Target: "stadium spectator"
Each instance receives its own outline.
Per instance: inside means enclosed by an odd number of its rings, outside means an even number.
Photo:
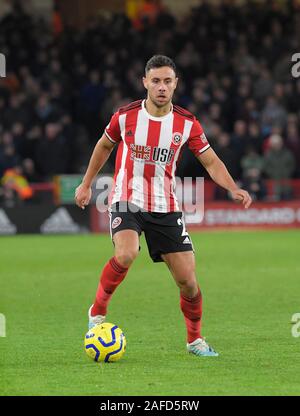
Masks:
[[[239,178],[239,170],[238,157],[237,153],[231,143],[231,139],[229,133],[221,132],[217,137],[217,142],[215,146],[215,149],[218,155],[225,164],[228,170],[233,178]],[[215,199],[220,200],[229,199],[228,192],[222,188],[216,186],[214,195]]]
[[[2,135],[2,137],[0,149],[0,175],[2,176],[7,169],[9,169],[13,168],[17,165],[18,165],[21,159],[19,155],[16,152],[16,150],[13,141],[13,136],[10,131],[4,131]]]
[[[225,164],[232,177],[237,179],[240,177],[240,173],[238,161],[238,157],[237,153],[235,149],[231,143],[230,135],[226,132],[222,132],[217,139],[217,144],[214,148],[221,159]]]
[[[36,172],[34,163],[32,159],[27,158],[23,160],[22,167],[23,176],[25,177],[29,184],[30,183],[35,183],[40,182],[40,178],[38,174]]]
[[[234,128],[231,140],[232,140],[232,144],[239,158],[241,158],[243,154],[244,154],[248,144],[248,139],[247,124],[245,121],[241,120],[237,120],[234,124]]]
[[[270,70],[267,68],[263,67],[260,72],[260,75],[258,79],[254,84],[254,95],[255,99],[262,102],[263,101],[269,96],[271,96],[274,88],[274,84]]]
[[[287,118],[287,113],[285,109],[279,104],[277,99],[273,96],[269,96],[266,101],[266,104],[262,110],[261,120],[262,124],[262,131],[265,133],[269,133],[274,125],[284,128],[286,124]]]
[[[2,184],[4,192],[4,198],[6,201],[6,203],[12,206],[19,201],[24,201],[29,200],[33,197],[33,192],[26,178],[24,177],[22,169],[19,165],[14,167],[6,170],[2,178]]]
[[[262,154],[263,137],[261,133],[260,127],[258,122],[252,121],[248,123],[248,141],[247,143],[248,147],[254,148],[255,149],[257,153]]]
[[[265,184],[261,176],[261,173],[259,169],[255,168],[251,168],[247,170],[245,175],[241,183],[244,188],[248,191],[251,197],[254,201],[264,200],[266,198],[267,194],[267,189]]]
[[[247,177],[248,173],[249,170],[256,169],[260,174],[261,175],[263,171],[264,167],[264,160],[262,156],[256,152],[255,148],[249,146],[244,156],[241,161],[242,173],[242,178]]]
[[[55,3],[52,16],[52,21],[53,33],[55,37],[58,37],[62,33],[64,28],[63,21],[59,6],[57,1],[55,1]]]
[[[154,25],[156,22],[157,18],[159,14],[162,10],[163,9],[160,0],[144,0],[140,5],[140,6],[137,11],[137,16],[135,20],[134,18],[134,24],[137,30],[142,30],[146,28],[150,25]]]
[[[298,126],[293,122],[289,122],[287,126],[286,139],[285,143],[286,143],[287,148],[291,151],[295,158],[296,164],[296,176],[300,177],[300,138]]]
[[[267,190],[266,186],[262,177],[264,166],[264,160],[262,156],[258,153],[255,147],[249,145],[244,156],[241,161],[242,173],[242,185],[249,193],[254,201],[257,200],[261,200],[265,199],[267,194]]]
[[[82,120],[86,127],[89,131],[91,136],[95,135],[98,128],[98,124],[99,120],[100,110],[104,100],[105,92],[105,88],[100,82],[100,75],[98,71],[94,70],[89,73],[89,79],[83,86],[80,92],[80,108],[82,116]]]
[[[264,170],[268,177],[269,178],[275,181],[273,197],[274,200],[283,200],[291,198],[291,188],[287,180],[291,178],[295,168],[295,159],[293,155],[289,149],[285,146],[282,137],[279,135],[275,134],[270,137],[269,142],[269,149],[266,153],[264,157]]]
[[[67,142],[65,136],[62,135],[62,127],[60,123],[56,122],[51,122],[46,124],[45,129],[45,136],[40,141],[37,146],[37,150],[36,160],[38,164],[39,170],[44,175],[49,179],[53,175],[66,172],[68,174],[68,163],[69,153],[67,147]]]

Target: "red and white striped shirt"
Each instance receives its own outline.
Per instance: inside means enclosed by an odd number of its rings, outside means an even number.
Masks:
[[[175,104],[167,115],[160,117],[155,117],[149,114],[145,107],[145,100],[139,100],[119,109],[112,117],[104,132],[111,142],[119,144],[116,158],[114,184],[110,197],[111,204],[121,201],[128,201],[147,211],[164,213],[178,211],[179,207],[175,192],[175,172],[177,163],[184,144],[188,145],[189,149],[196,155],[200,154],[210,147],[200,123],[193,114]]]

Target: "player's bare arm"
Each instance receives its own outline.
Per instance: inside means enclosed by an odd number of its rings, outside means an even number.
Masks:
[[[94,149],[85,175],[83,179],[81,184],[76,188],[75,195],[75,201],[78,206],[83,209],[89,204],[91,197],[92,193],[91,188],[92,183],[95,177],[106,162],[115,144],[110,141],[104,133],[97,143]]]
[[[247,191],[239,188],[231,176],[227,169],[225,165],[216,154],[213,149],[210,148],[198,156],[198,159],[207,171],[216,184],[222,187],[230,192],[233,199],[242,203],[246,209],[251,205],[252,201],[251,197]]]

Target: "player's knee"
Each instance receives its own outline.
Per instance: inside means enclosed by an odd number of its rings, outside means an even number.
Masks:
[[[193,289],[195,286],[195,282],[192,280],[188,278],[181,278],[183,279],[179,279],[177,283],[180,288],[184,288],[188,290],[189,289]]]
[[[115,254],[116,260],[117,258],[118,263],[124,267],[130,267],[130,266],[138,255],[138,250],[137,250],[131,249],[133,250],[120,251]]]
[[[189,297],[192,297],[196,295],[198,291],[198,285],[196,280],[189,277],[183,277],[177,280],[177,284],[181,292],[185,295]]]

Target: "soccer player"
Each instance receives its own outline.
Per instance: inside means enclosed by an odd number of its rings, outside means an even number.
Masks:
[[[83,180],[76,190],[75,195],[76,204],[83,209],[89,203],[91,196],[91,185],[95,177],[107,160],[113,148],[118,145],[115,170],[115,184],[111,194],[110,221],[111,234],[114,246],[114,255],[104,266],[94,302],[89,310],[89,328],[104,322],[111,297],[118,286],[123,280],[139,251],[139,236],[144,232],[150,255],[154,262],[165,261],[180,291],[180,305],[185,321],[187,333],[187,351],[198,356],[218,356],[201,335],[202,295],[196,278],[194,254],[191,240],[185,228],[184,221],[176,199],[174,185],[176,165],[183,145],[186,144],[216,183],[229,191],[233,199],[239,201],[248,209],[252,201],[248,192],[239,188],[230,175],[225,166],[210,146],[199,121],[188,111],[172,103],[172,98],[178,82],[175,63],[169,58],[162,55],[155,55],[146,64],[143,83],[147,93],[146,99],[133,102],[121,108],[113,115],[102,136],[95,147]]]

